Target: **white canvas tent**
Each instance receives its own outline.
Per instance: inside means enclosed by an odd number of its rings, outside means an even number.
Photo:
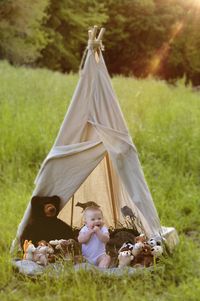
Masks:
[[[61,199],[61,210],[59,217],[72,226],[81,227],[82,223],[82,208],[75,206],[77,202],[83,202],[93,201],[100,205],[105,217],[106,226],[117,227],[125,225],[125,220],[120,209],[127,205],[133,212],[136,217],[136,226],[140,232],[145,232],[147,236],[158,234],[162,232],[157,212],[143,174],[136,149],[127,128],[109,77],[101,51],[101,41],[103,29],[96,40],[96,26],[89,34],[89,39],[86,58],[76,90],[55,142],[52,148],[43,163],[35,182],[36,186],[33,195],[46,196],[58,195]],[[30,202],[17,231],[17,237],[12,246],[18,242],[26,225],[30,221],[31,207]]]

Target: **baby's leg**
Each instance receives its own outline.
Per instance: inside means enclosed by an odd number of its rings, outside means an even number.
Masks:
[[[111,261],[111,259],[109,255],[105,254],[104,254],[98,258],[97,262],[97,266],[101,268],[108,268]]]

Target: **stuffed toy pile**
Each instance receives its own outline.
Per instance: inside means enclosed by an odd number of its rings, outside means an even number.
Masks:
[[[163,254],[163,240],[160,236],[151,238],[147,240],[144,234],[141,234],[135,238],[135,242],[134,243],[130,242],[125,242],[119,250],[118,253],[118,267],[123,268],[121,267],[130,266],[137,268],[140,267],[148,267],[156,263]]]
[[[31,260],[41,265],[45,266],[50,262],[55,262],[59,257],[65,260],[69,260],[78,261],[81,253],[80,244],[74,239],[76,235],[75,231],[73,231],[72,227],[67,224],[58,218],[57,216],[60,210],[60,198],[57,196],[46,197],[34,196],[31,201],[31,219],[28,224],[23,233],[21,243],[23,247],[24,254],[23,259]]]
[[[59,259],[60,259],[74,263],[82,262],[83,260],[81,253],[80,244],[74,240],[72,239],[67,240],[61,239],[59,240],[52,240],[48,242],[47,242],[43,240],[38,243],[37,247],[35,247],[33,243],[31,241],[25,240],[23,247],[24,255],[23,254],[23,259],[33,261],[40,265],[46,266],[48,263],[52,263]]]
[[[44,266],[61,258],[66,261],[71,261],[74,263],[79,263],[84,261],[84,260],[81,254],[81,245],[76,240],[76,231],[57,217],[60,210],[60,199],[58,196],[46,197],[34,196],[31,201],[31,219],[24,231],[21,242],[24,250],[24,259],[30,260]],[[113,261],[113,266],[123,267],[127,266],[138,267],[148,267],[154,264],[163,255],[163,239],[160,237],[153,237],[147,240],[144,234],[139,235],[134,229],[116,229],[110,233],[110,240],[107,245],[107,250]],[[76,204],[84,209],[82,203]]]

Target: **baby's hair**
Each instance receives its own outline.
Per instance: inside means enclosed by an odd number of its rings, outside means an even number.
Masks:
[[[102,215],[103,217],[103,212],[102,211],[99,207],[95,206],[88,206],[90,207],[86,207],[83,213],[83,217],[85,218],[86,213],[89,211],[99,211]]]

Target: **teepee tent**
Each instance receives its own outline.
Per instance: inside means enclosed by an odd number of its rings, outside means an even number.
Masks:
[[[130,214],[124,213],[127,209],[133,213],[136,226],[139,232],[145,232],[147,236],[160,234],[162,230],[154,204],[143,174],[136,149],[129,133],[110,80],[102,54],[102,37],[104,30],[100,31],[98,38],[96,38],[96,26],[89,33],[89,39],[86,56],[79,81],[74,93],[72,100],[57,137],[53,146],[43,163],[35,182],[35,189],[32,195],[45,196],[58,195],[61,199],[61,209],[59,218],[75,227],[82,227],[82,208],[75,205],[79,203],[94,202],[100,206],[104,214],[106,226],[115,228],[126,225]],[[20,240],[23,231],[30,219],[31,211],[31,203],[29,203],[18,229],[15,243]]]

